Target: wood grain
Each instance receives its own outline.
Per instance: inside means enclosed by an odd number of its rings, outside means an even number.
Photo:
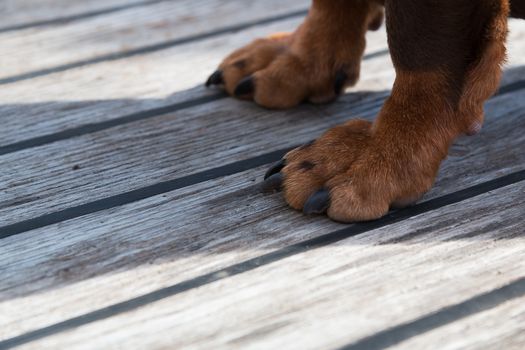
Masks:
[[[146,4],[150,0],[136,0],[132,1],[124,0],[69,0],[65,1],[61,0],[41,0],[37,1],[31,0],[3,0],[0,4],[0,13],[2,13],[2,23],[0,27],[0,31],[5,28],[27,25],[35,22],[50,21],[58,18],[78,15],[118,7],[134,4]]]
[[[266,196],[260,194],[257,185],[265,169],[261,168],[189,187],[116,208],[25,233],[0,241],[0,261],[6,262],[0,294],[3,300],[0,315],[20,315],[19,321],[10,318],[3,320],[16,334],[89,311],[95,306],[85,295],[106,295],[106,287],[115,291],[112,297],[103,297],[97,307],[101,307],[217,269],[261,254],[270,250],[330,232],[342,226],[321,218],[308,218],[287,208],[278,195]],[[434,189],[426,198],[432,198],[522,169],[525,159],[522,151],[525,140],[520,131],[523,126],[522,91],[493,100],[488,106],[488,122],[490,127],[476,137],[463,139],[460,150],[469,152],[447,159]],[[503,107],[505,117],[494,112]],[[61,313],[49,312],[47,308],[60,309]],[[517,112],[509,113],[509,108],[515,104]],[[455,225],[453,220],[446,225]]]
[[[22,152],[0,157],[3,166],[13,170],[3,175],[4,193],[0,207],[0,213],[6,218],[4,225],[83,203],[142,186],[199,171],[209,165],[205,162],[187,167],[211,152],[215,158],[209,161],[216,164],[233,161],[267,152],[268,143],[273,144],[270,149],[280,149],[304,142],[316,136],[326,128],[341,122],[350,116],[366,114],[369,118],[375,113],[386,93],[373,91],[380,88],[387,89],[393,80],[393,71],[385,56],[365,63],[363,69],[371,73],[353,90],[368,89],[374,93],[352,95],[334,105],[323,107],[308,106],[288,112],[270,113],[248,104],[227,100],[217,102],[142,122],[136,123]],[[205,128],[223,139],[201,140],[197,148],[190,149],[186,146],[194,139],[201,137]],[[230,133],[232,126],[241,130],[252,128],[252,132],[232,140]],[[508,76],[507,82],[512,81],[512,77],[521,78],[521,70],[512,70]],[[235,153],[238,141],[244,142],[243,153]],[[309,117],[304,119],[304,114],[323,115],[321,119]],[[39,130],[46,129],[42,124],[35,123],[34,127]],[[120,159],[124,164],[116,165],[116,159]],[[277,144],[273,138],[268,138],[269,133],[273,133]],[[159,138],[159,130],[163,130],[163,135]],[[77,171],[71,170],[76,166],[81,168]],[[108,181],[112,191],[107,191]],[[520,59],[510,58],[514,63]],[[216,151],[224,148],[224,153]],[[39,174],[34,179],[32,173]],[[58,195],[58,204],[54,199]],[[232,108],[238,112],[231,113]],[[114,186],[116,180],[120,183]]]
[[[409,340],[391,348],[396,350],[407,349],[435,349],[436,344],[439,344],[440,349],[477,349],[481,350],[488,349],[501,349],[518,350],[523,349],[525,342],[525,298],[518,298],[493,309],[471,316],[463,320],[455,322]]]
[[[0,181],[5,189],[0,204],[0,215],[7,225],[164,181],[192,174],[200,171],[304,143],[316,137],[329,127],[340,123],[356,115],[370,119],[374,117],[386,96],[385,92],[372,92],[365,94],[349,95],[337,104],[325,106],[308,105],[288,111],[274,112],[265,110],[251,104],[227,99],[169,114],[156,118],[126,125],[28,150],[0,156],[1,165],[11,172],[0,174]],[[522,124],[521,111],[523,104],[516,98],[524,93],[518,92],[514,97],[502,96],[505,102],[493,103],[487,114],[506,115],[513,120],[502,133],[521,143],[523,136],[515,127]],[[499,142],[499,148],[493,147],[491,152],[499,157],[522,159],[518,148],[508,151],[506,140],[496,134],[494,142]],[[460,155],[467,156],[480,146],[476,145],[458,150]],[[378,61],[377,65],[386,65],[384,61]],[[493,171],[499,170],[495,161]],[[243,131],[238,133],[232,133],[232,129]],[[492,125],[489,118],[487,128]],[[449,180],[457,182],[456,177]]]
[[[215,70],[220,61],[233,50],[246,44],[255,38],[279,31],[293,30],[300,22],[300,18],[267,25],[256,26],[230,35],[226,35],[183,45],[169,49],[112,62],[104,62],[7,85],[0,92],[0,121],[4,127],[0,129],[0,146],[88,124],[110,120],[123,116],[169,105],[216,93],[216,91],[204,89],[203,85],[208,75]],[[386,49],[386,45],[384,32],[374,32],[369,35],[368,53]],[[373,72],[367,74],[372,78]]]
[[[152,54],[127,59],[125,66],[118,62],[107,62],[41,77],[10,85],[0,91],[0,121],[4,127],[0,129],[0,147],[31,138],[46,135],[84,125],[118,118],[123,116],[169,105],[213,93],[202,88],[202,83],[224,55],[252,39],[275,31],[292,30],[301,20],[292,20],[265,26],[258,26],[236,34],[185,45],[178,49],[166,50]],[[516,41],[525,29],[525,23],[512,20],[510,47],[511,57],[521,57],[520,41]],[[384,31],[369,33],[368,46],[368,54],[386,48]],[[381,79],[374,75],[374,71],[364,69],[363,77],[367,80],[357,86],[357,90],[372,88],[374,80]],[[523,69],[513,73],[524,77]],[[520,65],[519,60],[513,66]],[[384,88],[381,81],[379,85]]]
[[[214,32],[223,28],[299,11],[308,9],[309,0],[278,1],[272,0],[262,2],[254,0],[243,1],[244,13],[242,20],[238,16],[239,0],[220,1],[216,0],[183,0],[181,1],[161,1],[148,6],[132,7],[128,9],[69,23],[65,25],[45,27],[34,30],[33,28],[0,34],[0,60],[4,68],[0,73],[0,79],[80,61],[92,59],[96,57],[129,52],[139,48],[190,37],[197,37],[201,34]]]
[[[163,181],[187,175],[210,168],[259,155],[272,151],[300,144],[316,137],[327,128],[350,118],[350,113],[371,117],[375,114],[386,96],[386,92],[371,91],[367,93],[350,94],[336,104],[322,106],[308,105],[288,111],[268,111],[249,103],[225,99],[134,123],[128,124],[35,148],[0,156],[0,164],[11,171],[0,175],[0,182],[4,190],[0,204],[0,217],[4,218],[3,226],[9,224]],[[383,83],[388,86],[393,79],[392,71],[384,59],[372,62],[377,68],[386,67],[392,73],[382,76]],[[232,134],[232,130],[243,131]]]
[[[231,277],[155,303],[145,307],[36,342],[22,348],[44,348],[62,347],[83,349],[86,345],[107,348],[247,348],[251,349],[283,347],[302,349],[335,348],[355,341],[397,324],[413,320],[452,304],[460,303],[476,295],[498,288],[523,276],[525,262],[520,255],[524,249],[522,218],[525,208],[525,183],[522,182],[469,200],[321,248],[290,257],[247,273]],[[507,331],[516,332],[523,327],[523,322],[506,322]],[[110,295],[121,292],[117,287],[103,293],[104,303]],[[142,284],[142,279],[136,275],[133,284]],[[107,287],[101,280],[89,284]],[[147,265],[151,276],[158,270]],[[93,294],[89,294],[91,302],[97,299]],[[481,337],[478,347],[486,345]],[[59,289],[54,296],[63,295]],[[464,334],[457,341],[464,341]]]
[[[272,348],[325,348],[347,344],[391,326],[411,320],[501,286],[523,275],[525,188],[522,182],[319,249],[297,255],[261,268],[165,299],[146,307],[27,345],[27,348]],[[321,217],[308,218],[286,207],[279,195],[260,195],[258,185],[264,166],[23,233],[0,241],[0,341],[162,288],[344,227]],[[307,105],[290,111],[270,112],[247,103],[226,99],[31,149],[1,156],[0,193],[0,226],[91,201],[308,141],[329,127],[358,114],[371,119],[379,109],[394,78],[388,56],[380,56],[363,63],[363,81],[335,104],[324,106]],[[211,93],[192,86],[200,84],[224,54],[253,37],[296,26],[299,20],[288,20],[137,57],[93,65],[9,85],[0,92],[0,145],[199,97]],[[525,89],[494,98],[488,103],[485,129],[478,137],[459,139],[442,168],[436,185],[425,199],[430,199],[519,170],[525,165],[524,106]],[[519,299],[417,337],[398,346],[427,348],[445,336],[448,347],[486,348],[500,341],[509,347],[523,347],[523,308],[513,306],[513,321],[491,322],[487,317],[502,318]],[[524,42],[510,40],[510,62],[504,79],[505,85],[525,79]],[[386,48],[384,31],[370,35],[368,52]],[[490,341],[467,327],[489,325]],[[511,37],[518,38],[525,30],[525,25],[513,21]],[[117,32],[111,43],[126,39]]]

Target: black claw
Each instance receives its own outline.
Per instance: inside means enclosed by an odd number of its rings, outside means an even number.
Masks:
[[[328,189],[323,188],[318,191],[309,197],[305,204],[303,208],[303,212],[307,215],[318,214],[322,214],[326,212],[330,205],[330,193]]]
[[[334,87],[335,93],[336,95],[340,95],[343,89],[348,78],[347,74],[342,70],[340,70],[336,73]]]
[[[219,85],[224,83],[223,76],[223,72],[220,70],[216,70],[208,79],[206,82],[206,87],[208,87],[211,85]]]
[[[286,163],[285,159],[282,159],[272,165],[265,174],[264,178],[265,180],[269,178],[271,176],[277,173],[278,173],[285,167]]]
[[[281,191],[282,187],[283,180],[283,176],[282,173],[276,173],[267,178],[262,184],[261,187],[261,191],[265,193],[269,193]]]
[[[241,80],[237,86],[234,91],[234,95],[238,97],[249,95],[253,94],[255,87],[253,79],[253,77],[249,76]]]

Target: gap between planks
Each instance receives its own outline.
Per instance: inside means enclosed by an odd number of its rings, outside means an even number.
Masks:
[[[303,244],[312,248],[297,251],[269,264],[262,263],[253,265],[257,272],[246,271],[241,275],[236,268],[224,274],[223,278],[187,294],[167,295],[167,299],[151,304],[133,311],[122,306],[114,306],[112,317],[83,327],[38,343],[36,347],[60,344],[67,347],[81,347],[86,337],[100,340],[100,347],[122,329],[127,334],[121,345],[144,347],[161,345],[190,346],[195,342],[205,349],[211,342],[220,348],[231,346],[231,342],[254,329],[283,318],[290,318],[286,323],[287,332],[265,340],[293,344],[303,348],[333,347],[386,329],[389,325],[412,321],[423,327],[413,333],[401,332],[401,341],[445,323],[430,314],[431,326],[425,325],[425,315],[470,298],[481,290],[490,293],[489,299],[480,295],[466,302],[475,307],[451,307],[441,316],[454,320],[477,312],[500,304],[510,298],[523,296],[525,292],[525,280],[519,280],[523,275],[523,261],[516,252],[522,249],[525,242],[516,234],[525,205],[523,201],[524,181],[462,201],[444,210],[427,212],[384,227],[378,227],[359,236],[331,242],[327,245]],[[422,227],[427,229],[402,243],[391,244],[393,237],[410,235],[410,231],[421,231]],[[307,330],[299,345],[292,329]],[[332,334],[327,337],[317,337],[312,328]],[[517,279],[511,287],[491,293],[489,292]],[[492,225],[495,216],[501,224],[499,229],[494,229]],[[238,314],[240,304],[251,312]],[[186,336],[167,336],[175,330]],[[247,344],[260,341],[256,337],[247,339]],[[433,271],[448,271],[447,275],[428,273]],[[363,298],[374,300],[374,306],[366,302]],[[315,313],[315,318],[298,315]],[[84,315],[79,320],[88,320],[92,315]],[[347,327],[358,321],[361,327]],[[320,291],[331,298],[318,297]],[[237,313],[237,317],[227,316],[233,312]],[[448,225],[450,221],[457,222],[455,226]],[[151,327],[144,327],[145,323],[155,325]],[[71,330],[86,323],[74,325]],[[126,315],[114,316],[124,311]],[[154,328],[155,337],[150,333]],[[422,316],[423,322],[416,320]]]
[[[273,0],[263,2],[252,0],[245,2],[246,11],[242,21],[238,20],[238,1],[203,0],[195,1],[184,0],[175,2],[171,1],[161,1],[150,6],[134,8],[68,25],[35,31],[21,31],[4,35],[0,34],[0,52],[14,52],[18,53],[2,57],[3,64],[8,67],[0,77],[0,84],[7,84],[107,61],[120,60],[138,55],[147,54],[202,40],[233,33],[253,27],[274,23],[288,19],[301,18],[306,15],[307,2],[303,0],[296,0],[285,2]],[[74,41],[74,50],[69,49]]]
[[[301,140],[306,141],[326,127],[316,119],[309,119],[291,124],[284,118],[280,118],[280,123],[274,122],[275,114],[269,114],[266,123],[261,116],[257,119],[262,123],[258,126],[251,124],[251,116],[247,120],[247,127],[254,129],[242,139],[234,139],[235,144],[241,143],[244,148],[244,153],[235,152],[233,156],[240,161],[209,171],[210,156],[214,163],[228,158],[232,148],[227,146],[227,142],[232,142],[231,135],[232,123],[236,124],[236,129],[244,129],[238,125],[238,117],[232,116],[228,109],[231,102],[224,100],[225,112],[233,119],[229,122],[223,117],[212,114],[198,120],[195,130],[200,133],[200,125],[211,125],[214,119],[223,119],[214,132],[215,138],[209,140],[209,144],[201,141],[191,149],[187,165],[191,164],[193,159],[209,159],[200,168],[187,166],[183,160],[183,148],[177,145],[167,146],[159,143],[158,130],[164,130],[162,135],[166,135],[166,141],[172,142],[169,135],[176,134],[180,127],[166,118],[170,125],[162,126],[152,124],[151,135],[157,142],[158,151],[151,150],[152,143],[146,140],[148,147],[144,147],[134,138],[123,132],[105,134],[111,138],[122,135],[130,142],[114,149],[119,153],[125,148],[130,154],[133,149],[138,149],[145,157],[140,155],[136,160],[128,156],[123,163],[115,168],[115,157],[104,143],[100,143],[97,153],[92,152],[88,145],[81,147],[76,141],[76,147],[83,160],[66,159],[66,161],[81,164],[80,169],[72,171],[71,166],[64,169],[60,163],[64,160],[62,144],[50,145],[57,151],[50,151],[45,148],[40,149],[39,153],[28,155],[24,163],[19,163],[19,152],[11,155],[12,162],[7,162],[4,156],[4,164],[13,170],[9,177],[5,176],[6,185],[11,182],[24,184],[23,189],[29,198],[35,193],[39,193],[42,199],[37,198],[21,202],[21,191],[15,186],[11,186],[14,195],[11,205],[6,192],[4,205],[0,212],[3,216],[14,218],[0,228],[0,236],[7,237],[29,230],[132,202],[210,179],[227,175],[278,160],[285,153],[283,149],[272,150],[274,141],[264,136],[269,133],[276,139],[280,134],[285,135],[295,130],[302,133],[293,138],[289,137],[282,146],[289,149],[297,145]],[[154,175],[144,169],[136,174],[141,158],[149,168],[156,163],[177,166],[178,178],[172,179],[173,170],[163,179],[158,173]],[[179,115],[178,123],[186,125],[186,138],[179,141],[181,145],[196,139],[188,129],[188,122]],[[497,113],[512,112],[511,107],[518,109],[522,105],[498,104],[498,98],[493,105],[503,108]],[[92,173],[97,158],[101,159],[100,169],[104,169],[104,180],[100,177],[99,173]],[[335,113],[329,113],[331,122],[336,124],[346,119],[345,112],[337,119]],[[63,169],[64,177],[58,176],[57,172],[51,164],[56,164]],[[38,174],[38,179],[29,181],[31,185],[25,185],[25,178],[31,178],[33,173]],[[255,149],[263,149],[270,153],[251,154]],[[13,172],[22,167],[16,179],[10,178]],[[371,118],[377,109],[368,110],[367,117]],[[177,153],[161,151],[165,149],[180,149]],[[227,149],[226,156],[216,151],[221,149]],[[33,169],[29,171],[25,168],[25,164],[32,164]],[[104,181],[109,181],[113,184],[110,193],[107,189],[109,184]],[[122,169],[131,166],[133,170],[123,173]],[[307,139],[302,136],[306,132],[313,136]],[[153,159],[147,154],[157,154],[157,159]],[[86,199],[87,188],[93,188]],[[58,158],[54,162],[52,154],[56,154]],[[140,133],[145,134],[144,123]],[[224,142],[217,137],[222,134]],[[119,186],[115,184],[120,175]],[[147,184],[148,179],[157,180]],[[113,166],[105,165],[110,160]],[[380,99],[375,108],[382,104]],[[42,203],[41,209],[36,205]],[[45,176],[47,172],[53,176]],[[262,137],[257,139],[254,134]],[[291,112],[286,112],[289,118]],[[40,169],[38,163],[43,163]],[[509,97],[507,101],[514,100]]]
[[[124,0],[110,0],[72,1],[70,0],[66,3],[59,1],[40,1],[36,4],[32,1],[10,0],[11,5],[3,4],[4,8],[0,8],[4,12],[3,25],[0,29],[0,34],[2,33],[46,26],[54,26],[68,24],[72,22],[125,10],[136,7],[149,6],[161,2],[171,0],[155,0],[131,2]],[[62,16],[55,16],[59,11]]]

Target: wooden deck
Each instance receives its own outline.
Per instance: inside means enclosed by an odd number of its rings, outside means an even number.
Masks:
[[[266,168],[291,148],[313,139],[326,129],[357,115],[372,120],[388,94],[394,78],[384,30],[369,34],[361,82],[331,105],[304,105],[289,111],[269,111],[204,88],[203,83],[224,55],[255,37],[294,28],[306,14],[308,0],[0,0],[0,229],[0,349],[384,349],[525,349],[525,22],[511,21],[508,61],[500,92],[486,104],[486,126],[479,136],[457,140],[441,169],[435,188],[417,205],[368,224],[341,225],[322,217],[307,217],[287,208],[279,195],[262,195],[257,187]]]

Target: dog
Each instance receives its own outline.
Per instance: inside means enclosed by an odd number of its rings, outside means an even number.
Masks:
[[[483,104],[498,88],[506,53],[507,17],[525,18],[525,0],[388,0],[313,0],[309,13],[302,24],[292,33],[282,33],[259,39],[229,55],[209,78],[205,85],[219,85],[231,96],[251,100],[266,108],[290,108],[306,100],[315,103],[330,102],[359,80],[361,60],[365,49],[366,30],[376,30],[381,26],[385,16],[390,54],[396,71],[396,78],[390,95],[373,123],[362,120],[352,120],[329,130],[313,142],[291,151],[267,172],[263,186],[267,190],[282,190],[286,201],[290,206],[307,214],[326,214],[334,220],[342,222],[368,221],[382,217],[392,208],[401,208],[414,204],[432,187],[440,165],[453,141],[462,134],[473,135],[480,131],[483,121]]]

